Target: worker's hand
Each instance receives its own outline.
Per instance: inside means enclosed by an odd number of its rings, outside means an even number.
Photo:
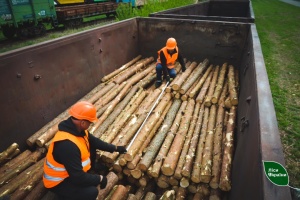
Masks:
[[[184,65],[182,68],[182,72],[185,72],[186,68]]]
[[[166,82],[170,82],[170,76],[168,74],[166,77]]]
[[[127,152],[127,151],[125,147],[126,146],[117,146],[116,151],[120,153],[121,154],[123,154]]]
[[[104,176],[100,175],[100,188],[103,189],[105,188],[107,184],[107,180],[106,176]]]

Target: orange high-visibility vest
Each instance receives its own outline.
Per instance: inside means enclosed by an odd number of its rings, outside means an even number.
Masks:
[[[55,141],[69,140],[75,144],[76,144],[79,149],[81,153],[81,160],[84,173],[85,172],[86,172],[91,168],[91,164],[88,137],[88,131],[85,131],[86,136],[82,137],[78,137],[71,134],[67,132],[59,131],[58,131],[54,137],[49,147],[44,164],[44,173],[43,178],[44,186],[47,188],[51,188],[57,185],[61,182],[66,178],[70,176],[63,165],[55,161],[53,155],[53,149]]]
[[[178,57],[178,47],[174,48],[176,49],[176,53],[172,54],[172,56],[167,52],[167,48],[166,47],[162,48],[162,49],[158,51],[158,56],[157,63],[161,63],[160,57],[160,53],[162,50],[166,58],[166,62],[168,63],[166,63],[168,68],[170,69],[174,68],[174,65]]]

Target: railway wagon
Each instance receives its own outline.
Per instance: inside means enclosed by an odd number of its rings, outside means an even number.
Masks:
[[[0,54],[1,85],[6,86],[0,91],[1,97],[0,110],[5,117],[1,119],[0,132],[1,136],[0,147],[0,152],[14,142],[18,142],[23,149],[27,148],[25,140],[60,114],[98,85],[103,76],[112,72],[139,55],[145,57],[156,56],[157,51],[170,35],[178,40],[178,45],[188,60],[200,62],[206,58],[215,64],[229,63],[239,70],[240,90],[236,126],[236,138],[232,169],[232,188],[228,195],[228,199],[255,199],[259,200],[264,199],[272,200],[291,199],[289,188],[277,186],[270,182],[264,174],[262,161],[274,161],[285,165],[283,153],[268,79],[255,24],[250,23],[198,20],[157,18],[133,18],[91,30],[85,31],[65,37],[9,52]]]
[[[219,20],[223,21],[240,22],[245,22],[254,23],[255,19],[251,4],[251,1],[239,0],[211,0],[209,1],[201,2],[194,4],[166,10],[158,12],[152,13],[151,12],[150,17],[176,18],[187,19],[191,19],[219,21]]]

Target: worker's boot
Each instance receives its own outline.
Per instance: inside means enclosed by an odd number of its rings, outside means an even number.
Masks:
[[[161,86],[162,85],[162,81],[161,80],[157,80],[155,84],[156,89],[157,88]]]

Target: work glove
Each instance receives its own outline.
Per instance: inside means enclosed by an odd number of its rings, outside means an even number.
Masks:
[[[107,184],[107,180],[106,176],[101,176],[100,174],[100,177],[102,177],[100,184],[100,188],[103,189],[105,188]]]
[[[123,146],[117,146],[116,151],[120,153],[121,154],[123,154],[127,152],[126,148]]]
[[[166,77],[166,82],[170,82],[170,76],[168,74]]]
[[[182,68],[182,72],[185,72],[186,68],[184,65]]]

